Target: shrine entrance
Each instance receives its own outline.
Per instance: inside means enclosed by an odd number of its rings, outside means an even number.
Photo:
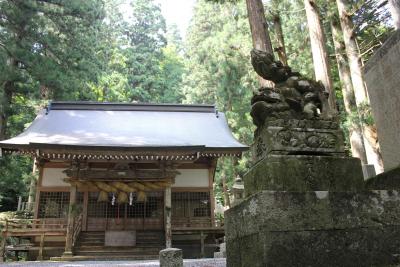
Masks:
[[[88,192],[87,219],[87,231],[127,230],[164,230],[164,195],[163,191],[154,191],[152,192],[146,192],[146,199],[143,201],[138,201],[136,193],[132,193],[129,202],[120,204],[113,200],[113,196],[111,192],[109,195],[109,201],[105,202],[99,202],[98,199],[99,192]]]

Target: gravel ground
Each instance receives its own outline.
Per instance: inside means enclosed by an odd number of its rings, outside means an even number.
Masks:
[[[29,266],[38,267],[88,267],[108,267],[112,266],[119,267],[159,267],[159,261],[92,261],[70,262],[54,262],[44,261],[42,262],[15,262],[5,263],[1,266],[10,266],[14,267],[18,266],[25,267]],[[184,260],[184,267],[226,267],[226,260],[221,258],[217,259],[196,259],[190,260],[188,259]]]

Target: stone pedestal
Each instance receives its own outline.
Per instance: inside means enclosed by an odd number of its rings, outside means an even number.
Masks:
[[[256,161],[272,154],[294,155],[298,154],[323,155],[344,155],[343,135],[337,121],[332,119],[324,119],[320,118],[308,119],[303,119],[283,118],[279,119],[273,118],[266,118],[263,125],[258,127],[255,133],[255,142],[252,148],[253,155]]]
[[[241,203],[225,212],[225,221],[227,253],[227,266],[233,267],[256,266],[385,266],[399,264],[400,246],[400,181],[399,170],[380,175],[364,182],[359,159],[331,156],[287,155],[268,155],[262,159],[244,176],[245,188],[248,197]]]
[[[244,176],[245,190],[248,197],[241,203],[225,212],[225,228],[227,252],[227,266],[233,267],[256,266],[387,266],[399,264],[400,260],[400,187],[398,171],[378,176],[364,182],[361,165],[359,159],[332,156],[289,155],[268,155],[262,159]]]
[[[249,196],[261,190],[290,191],[322,191],[326,190],[341,191],[358,191],[363,189],[364,183],[360,160],[356,158],[333,156],[290,155],[268,155],[251,168],[244,178],[245,195]]]
[[[359,192],[339,192],[319,191],[311,192],[262,191],[249,198],[242,203],[225,212],[225,217],[227,248],[227,266],[233,267],[242,266],[372,266],[387,266],[399,263],[400,241],[400,196],[399,191],[391,190],[379,190]]]
[[[161,267],[183,267],[182,249],[172,248],[166,248],[168,249],[161,250],[159,254],[160,266]]]

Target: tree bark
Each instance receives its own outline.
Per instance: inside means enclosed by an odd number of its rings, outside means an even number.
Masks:
[[[231,207],[230,199],[228,190],[226,182],[226,178],[225,175],[222,175],[221,178],[223,186],[224,202],[225,206],[229,208]]]
[[[354,113],[357,114],[356,120],[351,120],[349,130],[349,135],[352,154],[355,157],[360,158],[362,164],[368,164],[368,162],[364,145],[363,135],[362,128],[359,122],[358,110],[356,105],[353,87],[352,84],[350,72],[348,65],[347,59],[345,57],[345,45],[343,42],[343,35],[338,21],[334,17],[331,21],[332,34],[335,52],[338,68],[339,76],[342,86],[342,91],[345,110],[348,116],[353,116]]]
[[[288,65],[287,58],[286,50],[283,33],[282,28],[281,19],[279,13],[277,13],[273,15],[273,22],[276,38],[277,43],[277,47],[274,49],[277,53],[279,57],[279,60],[286,66]]]
[[[9,113],[11,111],[9,111],[12,100],[13,93],[15,92],[15,81],[12,76],[16,73],[18,64],[16,59],[13,57],[11,55],[7,61],[7,67],[11,70],[8,72],[14,74],[9,76],[11,76],[9,80],[4,81],[2,85],[2,95],[0,95],[0,140],[3,140],[7,138],[6,130]]]
[[[12,99],[12,95],[14,91],[14,81],[7,81],[3,83],[3,93],[0,106],[0,140],[3,140],[7,138],[7,136],[6,131],[8,118],[9,110],[11,103]]]
[[[27,208],[30,211],[34,210],[33,209],[33,204],[35,200],[34,197],[35,197],[36,185],[37,180],[36,179],[37,163],[36,158],[34,158],[32,170],[32,177],[30,182],[28,199]]]
[[[326,45],[326,39],[324,31],[322,25],[317,5],[314,0],[304,0],[305,7],[309,31],[312,53],[316,81],[321,81],[329,95],[328,99],[329,107],[329,114],[337,114],[336,103],[336,99],[332,80],[331,76],[331,72],[329,60]]]
[[[349,64],[351,78],[354,91],[356,104],[359,109],[364,104],[369,104],[369,100],[367,94],[361,67],[361,59],[356,40],[356,36],[353,30],[354,26],[349,12],[347,12],[348,0],[336,0],[338,8],[340,23],[343,33],[343,37]],[[368,160],[369,163],[374,164],[377,173],[381,173],[383,169],[382,157],[380,152],[379,145],[376,134],[375,134],[374,126],[363,125],[364,144]]]
[[[267,52],[271,53],[273,56],[273,51],[271,42],[269,34],[268,26],[266,22],[264,8],[262,0],[246,0],[248,16],[252,38],[253,46],[256,49]],[[263,86],[273,87],[273,82],[265,80],[259,76],[260,85]]]
[[[393,20],[395,29],[397,30],[400,29],[400,0],[388,0],[389,9],[391,13]]]
[[[340,23],[342,28],[344,41],[346,49],[347,57],[348,57],[351,76],[355,94],[355,99],[358,106],[364,103],[369,103],[368,99],[365,86],[361,68],[361,59],[356,40],[355,34],[353,30],[354,26],[351,18],[347,10],[348,0],[337,0],[337,4],[339,13]]]

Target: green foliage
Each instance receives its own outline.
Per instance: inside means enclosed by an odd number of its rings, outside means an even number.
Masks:
[[[292,69],[299,72],[308,77],[313,77],[314,74],[309,36],[307,25],[306,13],[305,12],[303,0],[286,0],[280,1],[272,0],[265,8],[267,15],[271,38],[274,47],[276,47],[276,38],[273,30],[272,19],[271,15],[278,13],[281,19],[283,35],[284,35],[286,49],[288,60],[288,65],[292,67]]]
[[[18,196],[28,197],[27,187],[31,179],[32,161],[29,157],[17,156],[6,156],[0,159],[0,211],[4,211],[15,210],[18,202]]]
[[[221,4],[204,1],[199,1],[195,8],[194,17],[188,31],[185,49],[186,63],[186,68],[191,71],[184,76],[184,84],[183,89],[186,103],[199,103],[216,104],[219,110],[225,113],[229,125],[237,139],[246,144],[251,144],[254,128],[248,112],[250,100],[252,93],[256,88],[257,80],[249,61],[249,52],[251,48],[251,38],[248,25],[246,8],[243,2],[236,4]],[[237,175],[243,175],[249,158],[245,157],[238,162],[234,159],[227,158],[219,161],[216,176],[216,194],[218,200],[222,200],[221,177],[225,176],[230,186]]]
[[[361,54],[364,61],[367,61],[382,44],[390,35],[393,30],[391,23],[391,15],[387,6],[387,1],[365,0],[352,0],[348,2],[352,5],[352,18],[355,28],[354,30],[359,44]]]
[[[162,99],[154,99],[154,96],[159,96],[163,90],[163,81],[160,77],[161,73],[160,64],[163,56],[162,49],[166,44],[165,34],[166,32],[166,26],[164,18],[162,17],[160,8],[153,1],[143,0],[137,0],[132,3],[132,8],[133,12],[131,21],[124,30],[128,40],[128,47],[123,51],[127,59],[128,77],[128,82],[130,86],[128,93],[128,98],[130,101],[145,102],[155,101],[156,102],[162,102]]]

